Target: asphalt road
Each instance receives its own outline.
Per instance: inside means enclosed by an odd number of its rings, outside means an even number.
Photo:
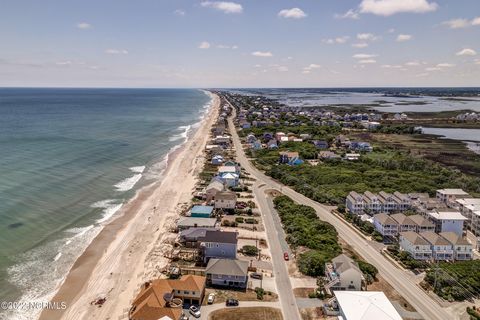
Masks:
[[[283,315],[284,319],[300,320],[301,319],[293,292],[287,267],[283,256],[284,250],[281,245],[282,241],[285,243],[283,230],[281,228],[278,224],[274,222],[273,212],[269,207],[265,195],[263,185],[257,181],[254,185],[253,190],[261,212],[263,217],[268,242],[272,256],[272,261],[275,280]]]
[[[236,149],[237,159],[241,166],[267,188],[277,189],[298,203],[311,206],[316,210],[317,214],[321,219],[330,223],[335,227],[340,237],[352,246],[356,252],[360,255],[367,261],[377,267],[379,274],[403,296],[417,311],[421,315],[428,320],[432,319],[447,320],[458,319],[459,315],[454,315],[439,305],[432,299],[419,287],[408,276],[404,271],[398,269],[383,257],[381,253],[369,245],[367,241],[350,229],[348,225],[335,216],[324,206],[300,194],[267,176],[254,167],[247,159],[232,120],[236,113],[234,107],[232,117],[229,117],[228,123],[233,142]],[[284,315],[288,312],[288,293],[282,291],[279,286],[279,295]],[[258,202],[266,205],[265,194],[257,191],[256,194]],[[274,268],[282,273],[286,271],[285,264],[282,266],[276,266],[277,262],[274,261]],[[276,248],[272,248],[272,256],[275,257]],[[269,241],[271,230],[267,229],[267,235],[269,235]],[[295,318],[285,317],[285,319],[297,319]],[[264,223],[268,226],[270,223],[267,221]],[[295,307],[297,315],[299,310]],[[271,216],[271,214],[267,214],[266,217]],[[285,286],[281,282],[280,286]]]

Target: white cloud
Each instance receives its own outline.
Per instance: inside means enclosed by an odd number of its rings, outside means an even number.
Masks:
[[[442,70],[441,68],[437,67],[429,67],[424,69],[426,70],[424,71],[437,71]]]
[[[284,66],[278,66],[277,69],[279,72],[288,72],[289,68],[288,70],[288,67]]]
[[[386,16],[390,16],[399,13],[424,13],[434,11],[438,8],[438,4],[434,2],[430,2],[429,0],[363,0],[359,6],[361,13],[369,13],[377,15]]]
[[[272,57],[273,55],[272,53],[268,51],[264,52],[260,51],[254,51],[256,52],[252,52],[251,55],[258,57]]]
[[[412,36],[411,35],[403,34],[399,34],[397,37],[396,41],[399,42],[403,42],[408,41],[412,39]]]
[[[440,63],[436,65],[436,67],[441,68],[450,68],[455,66],[455,64],[445,63]]]
[[[359,19],[359,14],[358,12],[351,9],[346,12],[347,13],[341,14],[335,14],[335,16],[334,17],[338,19]]]
[[[361,43],[356,43],[352,44],[352,47],[359,48],[364,48],[368,47],[368,44],[364,42],[359,42]]]
[[[278,14],[279,17],[288,18],[298,19],[305,18],[307,15],[304,11],[299,8],[292,8],[290,9],[285,9],[281,10]]]
[[[480,65],[480,59],[475,59],[475,64]]]
[[[63,66],[72,65],[72,61],[68,60],[66,61],[62,61],[56,62],[56,65]]]
[[[456,53],[457,56],[474,56],[478,53],[474,50],[469,48],[466,48]]]
[[[84,30],[89,29],[93,28],[92,27],[92,25],[86,22],[82,22],[77,24],[77,28]]]
[[[391,29],[387,30],[387,33],[391,33],[390,34],[395,32],[395,29],[393,28],[389,28]]]
[[[124,49],[108,49],[104,51],[106,52],[104,53],[111,54],[128,54],[128,51]]]
[[[352,56],[355,59],[370,59],[378,56],[375,54],[356,54]]]
[[[374,59],[361,59],[363,60],[359,60],[358,63],[361,64],[375,64],[377,61]]]
[[[204,41],[202,42],[198,45],[199,50],[200,49],[209,49],[211,45],[210,44],[209,42],[205,41]]]
[[[231,45],[233,46],[220,44],[216,46],[219,49],[230,49],[234,50],[239,48],[238,47],[237,45]]]
[[[201,1],[201,6],[215,9],[223,12],[228,14],[237,13],[242,13],[243,9],[242,5],[234,2],[214,1],[203,1],[202,3]]]
[[[186,14],[187,13],[183,10],[178,9],[174,11],[174,14],[180,16],[185,16]]]
[[[475,17],[477,18],[474,18],[471,22],[472,25],[475,26],[480,25],[480,17]]]
[[[357,40],[370,41],[374,41],[379,39],[380,38],[371,33],[361,33],[357,34]]]
[[[309,70],[304,70],[303,69],[302,74],[309,74],[312,72]]]
[[[392,69],[401,69],[404,67],[401,65],[393,65],[385,64],[387,65],[382,65],[381,68]]]
[[[347,36],[341,36],[343,37],[339,37],[328,39],[323,39],[322,42],[328,44],[342,44],[346,43],[349,39],[349,37]]]
[[[420,62],[416,61],[409,61],[411,62],[406,62],[405,65],[408,66],[419,66],[421,65]]]
[[[454,19],[446,21],[445,20],[442,24],[447,26],[451,29],[455,29],[466,28],[470,26],[470,21],[466,19],[462,19],[458,18],[460,19]]]

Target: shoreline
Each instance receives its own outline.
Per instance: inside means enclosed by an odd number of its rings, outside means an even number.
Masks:
[[[140,189],[132,199],[122,207],[116,218],[109,222],[104,227],[75,262],[57,291],[51,300],[53,302],[65,302],[67,306],[66,310],[43,310],[39,316],[40,320],[67,319],[78,319],[96,314],[94,318],[118,318],[124,314],[140,285],[144,282],[144,278],[150,278],[159,275],[159,266],[168,264],[168,260],[160,254],[169,235],[168,231],[171,223],[179,216],[179,206],[189,202],[197,179],[196,175],[203,166],[204,151],[210,131],[220,109],[220,102],[218,96],[212,94],[212,105],[204,116],[195,132],[183,143],[169,154],[167,166],[160,180]],[[107,300],[101,309],[89,304],[100,296],[105,296]]]

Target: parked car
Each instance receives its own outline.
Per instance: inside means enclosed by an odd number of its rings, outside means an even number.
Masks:
[[[289,260],[289,256],[288,252],[284,252],[284,260],[287,261]]]
[[[208,304],[212,304],[214,302],[215,298],[215,293],[210,293],[208,296],[207,302]]]
[[[195,306],[191,306],[189,309],[190,314],[192,314],[195,318],[199,318],[201,315],[199,308]]]
[[[250,277],[254,279],[259,279],[259,280],[263,279],[263,275],[262,273],[258,273],[254,272],[255,273],[251,273]]]
[[[236,299],[229,298],[231,299],[227,299],[226,302],[226,306],[237,306],[239,305],[239,301]]]

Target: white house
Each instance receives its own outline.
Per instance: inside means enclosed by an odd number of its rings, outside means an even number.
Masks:
[[[398,222],[388,215],[384,213],[378,213],[380,214],[376,214],[373,218],[375,229],[384,236],[395,236],[398,234],[399,230],[399,226]]]
[[[465,198],[469,198],[470,196],[469,194],[461,189],[440,189],[436,191],[436,197],[442,202],[450,206],[450,205],[454,205],[456,200],[459,199]]]
[[[227,191],[220,191],[222,192],[218,192],[215,196],[215,200],[214,205],[216,209],[235,209],[236,206],[237,196],[235,192]]]
[[[446,260],[453,261],[454,257],[454,252],[452,244],[444,238],[438,234],[430,231],[428,232],[423,232],[419,234],[430,244],[432,252],[432,258],[435,260]]]
[[[362,290],[362,285],[363,275],[358,265],[359,264],[344,254],[340,254],[340,255],[334,258],[331,263],[327,263],[325,266],[325,275],[327,282],[325,289],[334,291],[337,290]]]
[[[452,246],[454,250],[454,260],[472,260],[472,255],[473,245],[465,238],[453,232],[441,232],[440,236],[447,240]]]
[[[435,232],[439,233],[440,232],[454,232],[461,236],[463,232],[464,222],[466,219],[458,210],[452,209],[437,209],[427,213],[427,217],[435,224]]]
[[[350,192],[346,199],[346,207],[350,213],[357,214],[363,213],[363,212],[365,208],[365,202],[362,195],[361,195],[354,191],[353,191],[351,192]]]
[[[412,231],[409,231],[400,233],[399,241],[400,249],[410,253],[414,259],[421,260],[428,260],[432,259],[432,252],[430,243],[428,242],[422,237],[417,233]]]
[[[383,292],[373,291],[336,291],[335,294],[339,309],[339,319],[348,320],[402,320],[402,318],[388,299]]]

